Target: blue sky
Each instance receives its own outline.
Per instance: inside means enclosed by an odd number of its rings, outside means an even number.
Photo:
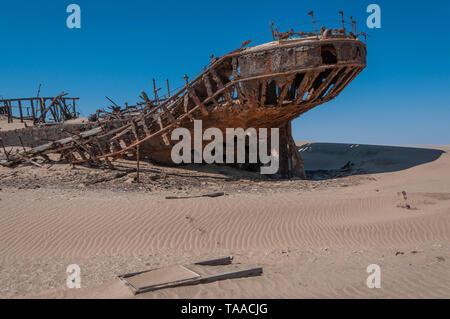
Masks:
[[[108,104],[105,94],[120,103],[137,101],[141,90],[152,91],[152,77],[164,88],[166,77],[170,80],[172,88],[183,85],[183,74],[193,76],[208,63],[210,54],[219,56],[238,47],[242,41],[260,36],[258,43],[271,40],[269,22],[274,20],[281,31],[283,26],[310,22],[307,11],[314,10],[318,20],[337,20],[339,9],[358,20],[358,29],[369,33],[367,67],[335,100],[317,107],[294,121],[294,136],[296,140],[306,141],[417,145],[450,144],[450,41],[450,1],[365,1],[361,0],[283,1],[160,1],[108,1],[82,0],[62,1],[40,0],[2,0],[0,4],[0,95],[5,98],[34,96],[40,82],[42,95],[56,95],[63,91],[79,97],[82,115],[87,115]],[[373,2],[381,6],[382,28],[368,30],[366,26],[366,7]],[[66,8],[71,2],[81,6],[82,29],[67,29],[66,24]],[[307,24],[303,29],[308,31],[313,28]]]

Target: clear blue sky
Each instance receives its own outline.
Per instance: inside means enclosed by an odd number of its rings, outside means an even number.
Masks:
[[[0,95],[6,98],[35,96],[39,82],[43,84],[41,94],[52,96],[64,91],[81,98],[80,104],[83,116],[109,104],[103,96],[107,95],[118,102],[136,103],[141,90],[151,91],[153,76],[162,87],[168,77],[173,88],[182,85],[184,73],[193,76],[208,62],[210,54],[221,55],[238,47],[241,42],[265,34],[258,41],[270,40],[269,21],[273,21],[280,27],[311,21],[306,12],[314,9],[317,20],[339,19],[338,11],[343,9],[347,17],[351,15],[357,19],[359,30],[369,32],[367,68],[334,100],[316,108],[294,121],[294,136],[297,140],[381,144],[450,144],[450,22],[450,1],[323,0],[319,1],[169,1],[107,1],[83,0],[61,1],[39,0],[1,0],[0,8]],[[78,30],[66,28],[66,6],[72,3],[80,4],[82,12],[82,28]],[[381,6],[382,29],[368,30],[365,22],[368,15],[366,8],[371,2]]]

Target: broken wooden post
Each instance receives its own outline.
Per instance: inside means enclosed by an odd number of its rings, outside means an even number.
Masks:
[[[18,137],[24,152],[26,152],[26,150],[21,136],[19,134]]]
[[[168,97],[170,97],[170,92],[169,79],[166,79],[167,85]]]
[[[7,151],[6,150],[5,146],[3,142],[3,140],[4,139],[0,138],[0,142],[2,146],[3,150],[8,161],[9,161],[9,156]]]
[[[31,108],[32,112],[32,116],[33,124],[37,123],[36,122],[36,116],[35,112],[34,103],[33,99],[30,99]]]
[[[287,125],[287,139],[289,151],[290,166],[290,170],[291,176],[298,177],[302,179],[306,179],[306,175],[303,167],[304,161],[298,152],[297,147],[293,138],[292,133],[292,128],[291,121],[289,121]]]
[[[158,88],[157,90],[156,86],[156,82],[154,78],[153,79],[153,86],[154,98],[156,102],[157,105],[159,102],[158,93],[157,93],[160,89]]]
[[[41,86],[41,84],[39,84],[37,94],[37,98],[39,98]]]
[[[11,105],[11,101],[9,101],[7,102],[8,106],[8,123],[13,123],[12,109]]]
[[[71,99],[73,100],[73,106],[72,104],[73,109],[73,113],[74,117],[77,117],[76,110],[76,100],[75,98]]]
[[[118,107],[119,108],[121,107],[115,103],[112,99],[107,96],[104,97],[110,101],[110,102],[114,104],[114,106]]]
[[[23,114],[21,100],[18,100],[18,105],[19,109],[20,119],[21,123],[23,123]]]
[[[40,107],[41,111],[40,120],[42,123],[45,123],[45,116],[44,112],[45,106],[45,100],[44,98],[40,98]]]

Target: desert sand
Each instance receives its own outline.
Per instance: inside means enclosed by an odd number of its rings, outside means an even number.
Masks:
[[[341,298],[450,298],[450,146],[422,147],[397,147],[315,143],[299,144],[302,155],[307,161],[308,181],[258,179],[257,175],[223,167],[200,168],[195,166],[183,168],[161,167],[142,162],[141,183],[137,185],[133,170],[122,176],[106,171],[55,163],[44,164],[43,168],[25,165],[14,169],[0,167],[0,297],[5,298]],[[228,280],[193,286],[165,289],[136,296],[114,276],[118,274],[217,257],[234,255],[234,262],[243,267],[263,266],[263,276]],[[66,267],[77,263],[81,268],[81,289],[67,289],[66,284]],[[381,268],[381,289],[369,289],[366,284],[368,264],[378,264]],[[199,194],[223,190],[223,197],[169,200],[164,196],[176,194]],[[119,165],[119,171],[125,171],[135,164],[125,161]],[[105,174],[111,178],[102,181]]]
[[[29,120],[24,120],[24,122],[20,122],[20,119],[15,118],[13,119],[13,123],[8,123],[7,118],[5,115],[0,115],[0,132],[5,131],[18,130],[34,126],[33,121]],[[84,117],[79,118],[65,121],[66,124],[80,124],[87,123],[89,122],[88,118]]]

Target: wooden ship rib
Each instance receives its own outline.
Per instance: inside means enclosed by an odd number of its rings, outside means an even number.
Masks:
[[[213,58],[210,64],[198,75],[190,80],[185,76],[186,83],[184,87],[164,99],[158,99],[155,87],[155,99],[151,101],[143,91],[142,97],[144,102],[139,110],[124,118],[99,122],[97,127],[69,137],[42,145],[17,155],[10,155],[8,161],[12,162],[34,157],[57,153],[68,162],[74,164],[86,163],[92,166],[105,166],[112,167],[115,159],[128,156],[134,158],[146,157],[158,162],[171,163],[171,149],[173,145],[169,138],[172,130],[178,127],[184,127],[193,130],[193,120],[202,120],[203,130],[212,127],[220,128],[225,134],[225,128],[280,128],[280,168],[279,173],[283,176],[294,176],[305,177],[302,165],[303,161],[296,150],[291,131],[291,121],[311,109],[336,97],[366,66],[366,46],[353,31],[347,33],[343,22],[343,29],[326,29],[322,27],[320,31],[310,33],[289,31],[280,34],[272,25],[274,41],[251,47],[245,47],[248,43],[244,43],[240,48],[218,58]]]

